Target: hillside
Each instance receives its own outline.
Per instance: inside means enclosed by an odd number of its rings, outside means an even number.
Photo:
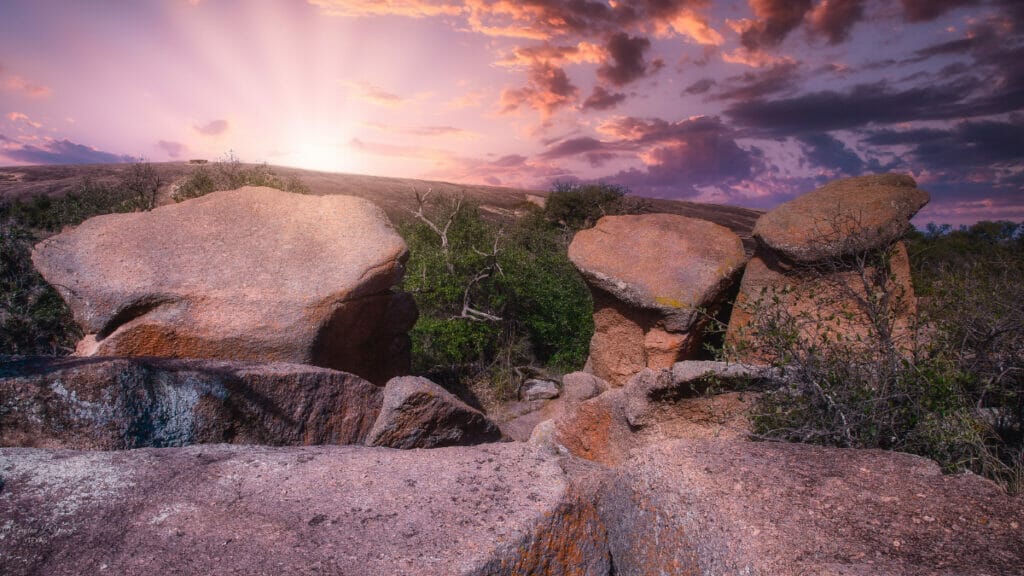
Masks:
[[[511,215],[533,196],[546,197],[547,191],[387,177],[322,172],[285,167],[271,166],[272,171],[285,178],[297,177],[317,195],[342,194],[367,198],[382,207],[392,220],[404,218],[416,205],[414,191],[433,190],[435,194],[462,194],[479,204],[485,213],[499,217]],[[0,201],[11,199],[24,199],[37,195],[63,196],[87,177],[100,182],[115,182],[128,164],[96,164],[92,165],[55,165],[0,168]],[[705,219],[730,228],[741,237],[748,252],[752,250],[751,229],[762,212],[740,207],[661,199],[650,199],[656,211]],[[197,167],[184,162],[152,164],[162,179],[170,186],[188,176]]]

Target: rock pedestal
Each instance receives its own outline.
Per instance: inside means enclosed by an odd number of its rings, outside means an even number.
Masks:
[[[635,373],[646,367],[667,368],[677,361],[691,357],[700,350],[703,314],[719,303],[745,261],[741,239],[727,228],[702,220],[667,214],[651,214],[635,216],[607,216],[600,219],[594,228],[577,233],[569,248],[569,257],[585,278],[593,293],[595,333],[592,339],[588,363],[591,371],[614,386],[621,386]]]
[[[898,240],[911,228],[910,218],[928,202],[929,194],[917,188],[912,178],[894,173],[842,179],[781,205],[760,218],[753,231],[758,245],[745,271],[729,323],[726,342],[736,348],[739,361],[767,361],[757,343],[758,315],[768,314],[777,319],[791,318],[799,327],[799,337],[807,344],[825,341],[851,343],[877,332],[872,324],[869,306],[886,312],[888,327],[899,348],[909,345],[916,305],[906,247]]]
[[[411,296],[392,292],[404,272],[407,247],[381,210],[367,200],[343,196],[306,196],[268,188],[248,187],[220,192],[147,212],[98,216],[36,245],[32,258],[37,268],[67,301],[86,336],[77,349],[80,355],[182,357],[289,362],[322,366],[353,372],[378,384],[408,371],[409,343],[407,332],[417,317]]]

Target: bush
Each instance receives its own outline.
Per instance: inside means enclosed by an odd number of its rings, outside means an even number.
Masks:
[[[221,190],[232,190],[246,186],[259,186],[275,188],[293,193],[308,194],[310,190],[301,180],[294,176],[284,179],[277,175],[266,163],[254,165],[244,165],[230,151],[225,158],[211,165],[199,165],[177,188],[172,197],[177,203]]]
[[[422,202],[418,218],[399,227],[411,250],[403,288],[413,293],[420,310],[420,318],[412,330],[414,370],[444,381],[459,380],[464,383],[485,377],[498,398],[513,396],[523,375],[545,368],[561,371],[577,369],[585,360],[592,329],[590,293],[568,260],[562,234],[537,211],[505,229],[482,218],[475,204],[452,198],[440,198],[432,202]]]
[[[637,214],[649,212],[652,207],[644,200],[627,196],[629,192],[628,188],[618,185],[602,183],[581,184],[556,182],[545,203],[544,214],[547,219],[569,231],[573,232],[594,226],[601,217],[608,215]]]

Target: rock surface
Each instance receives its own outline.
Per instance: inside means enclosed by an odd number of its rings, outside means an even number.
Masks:
[[[88,453],[26,449],[0,449],[0,543],[0,572],[8,576],[94,574],[311,574],[494,575],[534,574],[607,575],[610,569],[605,533],[593,504],[576,491],[556,459],[527,444],[502,444],[483,447],[459,447],[428,451],[400,451],[360,447],[302,447],[282,448],[213,446]]]
[[[468,445],[499,441],[502,436],[500,428],[481,412],[469,406],[435,383],[424,377],[396,377],[387,383],[380,415],[367,436],[366,445],[405,449]]]
[[[899,453],[828,448],[792,444],[688,440],[664,442],[635,454],[603,488],[599,511],[607,526],[617,574],[625,576],[656,574],[738,574],[788,576],[809,575],[903,575],[990,576],[1021,573],[1024,562],[1024,501],[1006,495],[995,485],[974,475],[944,476],[932,461]]]
[[[592,374],[585,372],[574,372],[565,375],[562,379],[562,383],[563,391],[562,396],[566,401],[571,403],[584,401],[593,398],[609,389],[608,383]]]
[[[520,389],[520,398],[524,401],[547,400],[558,398],[560,393],[557,383],[551,380],[539,379],[529,379],[524,381]]]
[[[363,443],[378,414],[382,401],[382,391],[358,376],[328,369],[280,363],[262,363],[197,360],[78,358],[27,358],[0,363],[0,446],[110,450],[215,443],[291,445]]]
[[[856,270],[815,271],[808,274],[788,267],[771,254],[763,251],[751,258],[745,271],[727,329],[726,342],[735,346],[744,342],[754,344],[746,349],[740,345],[736,358],[747,363],[768,360],[756,345],[756,314],[772,314],[775,306],[780,306],[785,314],[800,321],[800,337],[805,342],[820,342],[822,337],[834,342],[841,339],[851,346],[858,336],[867,338],[871,319],[861,302],[865,294],[863,280]],[[897,241],[888,252],[889,278],[885,284],[891,297],[892,330],[898,347],[909,346],[912,341],[914,318],[917,307],[906,246]],[[868,278],[874,274],[875,268],[869,267],[864,269]]]
[[[928,193],[916,187],[916,183],[910,176],[888,173],[835,180],[814,191],[782,204],[761,217],[755,225],[753,234],[761,243],[795,261],[808,263],[848,255],[861,251],[885,247],[898,240],[910,229],[910,219],[930,200]]]
[[[84,355],[186,357],[289,362],[318,365],[350,371],[378,383],[408,371],[408,329],[416,319],[411,297],[390,292],[404,272],[407,247],[381,210],[366,200],[344,196],[304,196],[267,188],[250,187],[221,192],[147,212],[98,216],[37,245],[32,256],[36,266],[69,304],[77,321],[88,335],[78,348]]]
[[[577,232],[569,248],[569,257],[585,278],[594,293],[594,312],[595,332],[591,342],[589,365],[594,374],[615,386],[622,386],[630,376],[645,367],[665,368],[700,351],[702,311],[716,306],[746,260],[741,239],[726,228],[706,221],[669,214],[649,214],[636,216],[607,216],[600,219],[594,228]]]

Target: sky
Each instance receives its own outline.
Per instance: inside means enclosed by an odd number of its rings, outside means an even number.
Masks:
[[[968,224],[984,218],[1024,221],[1024,0],[409,0],[0,0],[0,165],[220,159],[231,153],[240,160],[332,171],[545,189],[557,181],[600,181],[622,184],[638,195],[769,208],[836,178],[890,170],[911,174],[933,199],[914,222]]]

